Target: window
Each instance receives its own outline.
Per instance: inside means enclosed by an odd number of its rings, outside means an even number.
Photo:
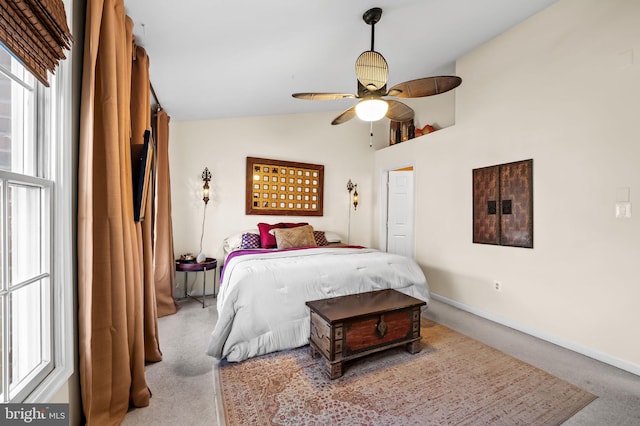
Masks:
[[[50,88],[45,88],[0,44],[0,402],[46,402],[68,378],[72,370],[71,264],[71,213],[69,179],[69,145],[69,137],[62,137],[66,127],[62,114],[64,103],[59,89],[61,78],[53,77]]]

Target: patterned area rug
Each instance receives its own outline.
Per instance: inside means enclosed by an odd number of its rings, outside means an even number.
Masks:
[[[344,376],[329,381],[320,358],[312,359],[308,347],[270,354],[238,363],[220,363],[219,373],[227,425],[510,425],[558,425],[595,399],[594,395],[543,371],[432,321],[422,318],[422,351],[412,356],[402,347],[388,350],[347,363],[343,368]]]

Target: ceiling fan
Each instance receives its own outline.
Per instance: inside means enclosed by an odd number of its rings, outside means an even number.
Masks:
[[[382,14],[382,8],[372,8],[364,13],[363,18],[364,22],[371,26],[371,49],[362,53],[357,59],[355,67],[357,79],[357,95],[345,93],[295,93],[291,95],[295,98],[310,100],[336,100],[348,98],[361,99],[358,103],[337,116],[330,124],[334,125],[341,124],[357,116],[364,121],[377,121],[385,116],[393,121],[407,121],[414,117],[414,110],[402,102],[391,99],[382,99],[386,96],[398,98],[417,98],[435,95],[449,91],[459,86],[463,80],[456,76],[439,76],[416,79],[397,84],[387,91],[388,67],[386,60],[382,55],[374,50],[374,29]]]

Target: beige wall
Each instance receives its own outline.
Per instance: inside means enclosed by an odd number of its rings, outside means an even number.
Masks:
[[[563,0],[458,60],[456,73],[463,78],[463,85],[456,90],[456,125],[405,144],[377,151],[375,158],[377,176],[385,169],[411,160],[415,164],[417,202],[416,257],[425,271],[433,292],[448,302],[639,374],[640,370],[640,340],[635,337],[640,318],[638,303],[640,299],[640,207],[631,219],[616,219],[614,214],[619,188],[630,188],[630,201],[639,204],[640,182],[640,3],[635,0]],[[534,249],[528,249],[472,244],[472,168],[533,158],[534,192]],[[502,281],[503,292],[492,290],[494,280]]]
[[[172,201],[175,253],[179,255],[188,252],[198,254],[204,209],[201,174],[205,166],[212,172],[211,199],[207,207],[203,252],[208,256],[222,259],[223,239],[232,234],[256,227],[258,222],[301,221],[309,222],[315,229],[336,231],[346,240],[349,233],[349,195],[345,185],[349,179],[358,184],[360,203],[356,211],[351,208],[350,243],[368,246],[371,242],[372,186],[373,149],[369,145],[369,125],[356,120],[339,126],[331,126],[330,122],[337,113],[324,113],[198,121],[174,122],[170,129],[170,167],[172,186]],[[245,165],[247,156],[259,157],[324,165],[324,215],[320,217],[245,215]],[[388,129],[375,130],[376,139],[386,141]],[[183,277],[181,273],[177,283],[182,284]]]
[[[380,181],[373,174],[374,152],[389,145],[389,120],[382,120],[374,125],[374,137],[370,138],[370,124],[354,119],[342,125],[332,126],[330,121],[342,111],[335,112],[196,121],[171,122],[170,135],[170,169],[172,185],[172,201],[175,255],[187,253],[198,254],[204,210],[201,174],[205,166],[212,172],[211,201],[207,204],[203,252],[210,257],[223,258],[223,239],[232,234],[256,227],[258,222],[301,221],[309,222],[315,229],[335,231],[352,244],[371,246],[373,232],[380,224],[372,222],[374,211],[379,208],[372,196]],[[323,217],[245,215],[245,163],[248,156],[325,165],[324,212]],[[416,127],[432,124],[439,128],[451,126],[454,120],[454,92],[431,98],[402,100],[416,109]],[[346,185],[349,179],[358,184],[359,202],[358,209],[349,211],[350,201]],[[197,293],[203,278],[191,276],[188,284]],[[179,272],[178,285],[183,286],[184,275]],[[211,292],[212,282],[207,278],[207,293]],[[183,294],[181,286],[175,294]]]

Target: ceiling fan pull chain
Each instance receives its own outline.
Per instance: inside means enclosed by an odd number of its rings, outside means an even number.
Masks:
[[[370,122],[370,147],[372,147],[373,133],[373,122]]]

